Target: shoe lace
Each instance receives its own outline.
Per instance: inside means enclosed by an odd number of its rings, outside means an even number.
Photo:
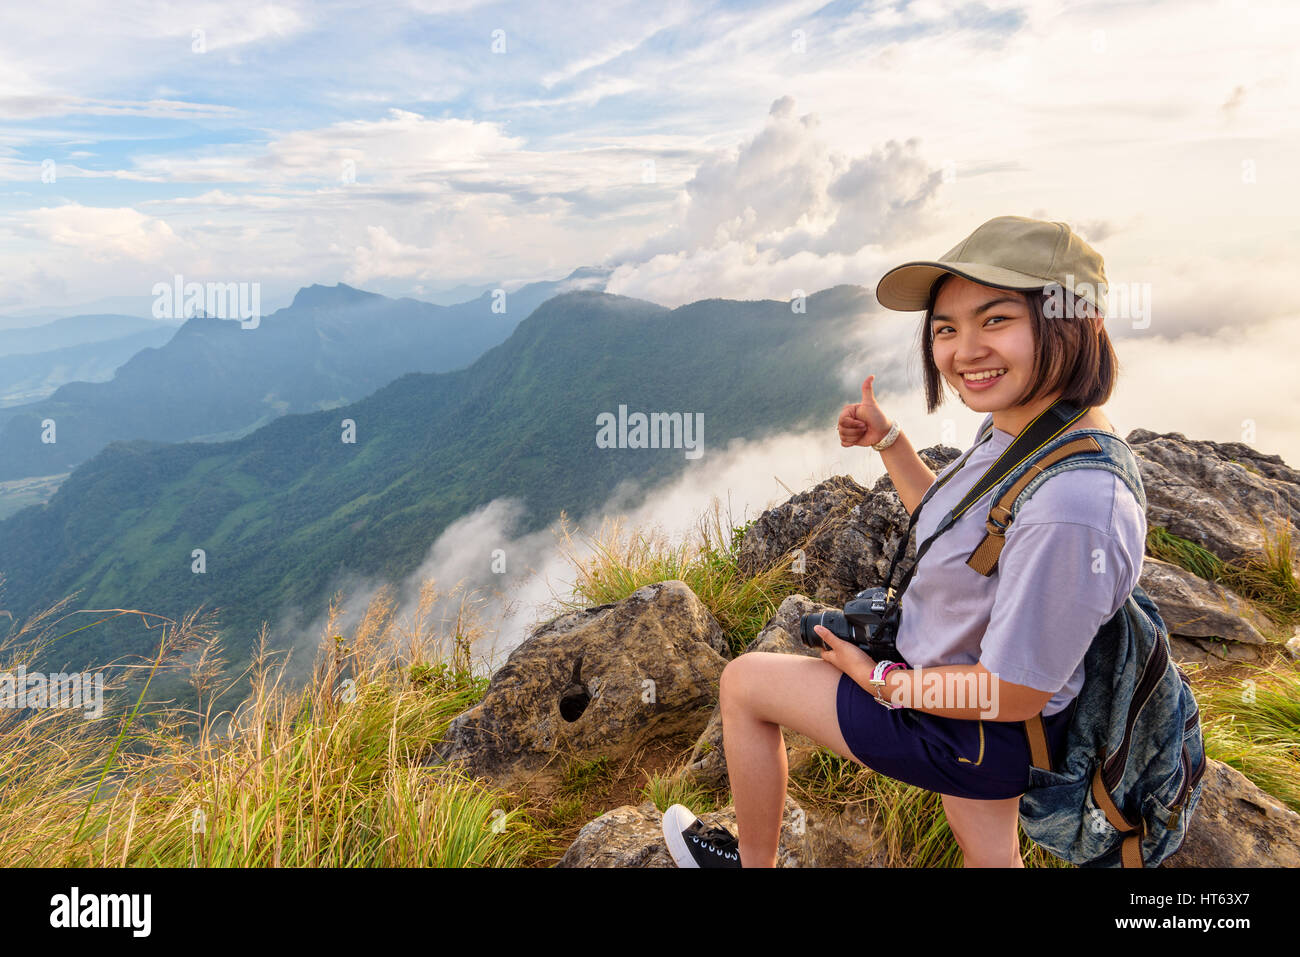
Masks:
[[[720,855],[733,854],[738,860],[738,841],[726,828],[719,826],[706,827],[698,820],[693,827],[698,841]]]

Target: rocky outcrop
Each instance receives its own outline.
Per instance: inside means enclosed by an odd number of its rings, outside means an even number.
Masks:
[[[718,680],[730,654],[723,632],[704,605],[684,582],[672,580],[644,586],[625,600],[564,615],[536,629],[493,676],[482,702],[453,721],[442,744],[429,763],[452,762],[503,787],[526,781],[544,791],[562,772],[555,758],[582,760],[603,756],[616,763],[649,743],[699,734],[717,700]]]
[[[1262,454],[1242,443],[1219,443],[1188,439],[1180,433],[1159,434],[1136,428],[1126,439],[1137,457],[1148,501],[1148,522],[1198,544],[1226,561],[1262,554],[1264,545],[1263,529],[1272,530],[1279,522],[1300,525],[1300,473],[1286,465],[1279,456]]]
[[[737,559],[741,571],[749,576],[780,561],[785,556],[800,549],[802,562],[794,566],[797,574],[802,566],[803,591],[815,600],[838,608],[862,589],[883,584],[891,561],[909,524],[909,517],[888,475],[880,477],[869,491],[848,476],[834,476],[762,513],[746,534]],[[941,446],[920,451],[921,458],[936,474],[960,454],[957,450]],[[916,542],[911,541],[895,577],[899,580],[915,559]]]
[[[883,585],[894,553],[908,526],[908,517],[887,475],[881,477],[869,491],[847,476],[835,476],[762,513],[747,532],[740,551],[740,566],[751,575],[793,553],[802,552],[802,591],[818,603],[838,608],[862,589]],[[1275,456],[1246,455],[1238,444],[1189,443],[1179,435],[1159,436],[1138,430],[1143,439],[1138,459],[1149,498],[1166,504],[1148,507],[1149,521],[1206,546],[1224,558],[1240,556],[1243,550],[1221,548],[1205,529],[1225,520],[1242,534],[1250,518],[1245,511],[1267,500],[1285,503],[1300,494],[1290,477],[1296,475]],[[1263,632],[1275,628],[1252,604],[1217,583],[1209,582],[1177,566],[1147,556],[1139,582],[1156,603],[1169,628],[1173,653],[1180,664],[1202,663],[1214,660],[1257,661],[1268,642]],[[921,451],[922,458],[936,473],[957,456],[956,450],[941,446]],[[1216,484],[1193,496],[1185,490],[1203,479],[1235,489],[1225,517]],[[896,585],[915,561],[914,535],[895,574]],[[1193,461],[1188,457],[1204,445],[1211,462]],[[1255,473],[1223,456],[1231,453],[1258,468]],[[1180,523],[1171,524],[1176,509]]]
[[[1211,760],[1202,779],[1203,790],[1182,846],[1161,865],[1174,868],[1233,867],[1300,867],[1300,815],[1284,806],[1282,802],[1263,791],[1238,771],[1221,762]]]
[[[1202,794],[1182,846],[1161,864],[1161,868],[1300,867],[1300,814],[1294,813],[1226,764],[1211,760],[1204,777]],[[850,809],[834,814],[804,809],[788,794],[778,848],[778,867],[887,867],[877,823],[860,810]],[[675,867],[662,836],[662,814],[648,801],[637,807],[627,806],[614,809],[587,824],[563,856],[559,867]],[[738,835],[733,806],[718,812],[698,815],[707,826],[721,825]]]

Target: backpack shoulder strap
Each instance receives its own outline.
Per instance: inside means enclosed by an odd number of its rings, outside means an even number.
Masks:
[[[1094,437],[1086,435],[1059,446],[1028,465],[1018,480],[1011,485],[991,507],[986,524],[986,534],[968,559],[967,564],[982,575],[989,577],[995,571],[1000,553],[1005,544],[1005,533],[1013,518],[1012,505],[1026,486],[1050,466],[1073,455],[1085,452],[1101,452],[1102,448]]]

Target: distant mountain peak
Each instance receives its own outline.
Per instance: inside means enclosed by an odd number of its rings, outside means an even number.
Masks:
[[[582,266],[574,269],[565,279],[578,279],[595,278],[608,279],[614,270],[610,267],[596,266]]]
[[[294,298],[291,308],[307,308],[347,306],[371,302],[384,298],[377,294],[360,290],[342,283],[331,286],[316,284],[300,289]]]

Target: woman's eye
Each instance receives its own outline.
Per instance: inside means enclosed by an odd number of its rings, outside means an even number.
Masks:
[[[986,326],[996,320],[1008,320],[1010,317],[1000,316],[994,316],[984,322]],[[948,324],[935,329],[935,336],[945,331],[954,328]]]

